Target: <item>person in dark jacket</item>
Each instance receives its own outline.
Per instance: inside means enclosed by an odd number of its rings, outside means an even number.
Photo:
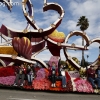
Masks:
[[[54,61],[53,63],[52,61],[52,65],[50,66],[50,70],[51,82],[52,82],[51,87],[56,87],[56,80],[57,72],[58,68],[57,70],[57,66]]]
[[[97,89],[96,88],[95,80],[96,82],[95,73],[94,66],[92,64],[89,69],[88,68],[86,72],[87,76],[87,79],[91,84],[93,88],[93,89]]]
[[[98,66],[98,68],[96,70],[96,78],[97,84],[97,88],[100,89],[100,66]]]
[[[31,85],[32,85],[32,82],[34,78],[35,74],[35,72],[33,64],[29,64],[31,65],[28,65],[27,70],[27,74],[28,84]]]
[[[25,69],[23,64],[20,64],[22,65],[18,67],[20,68],[17,68],[15,73],[16,75],[16,80],[15,78],[14,86],[19,86],[17,85],[23,86],[25,75]],[[20,84],[19,82],[20,79]]]

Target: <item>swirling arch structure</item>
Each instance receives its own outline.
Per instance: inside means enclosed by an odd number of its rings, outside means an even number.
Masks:
[[[75,45],[67,43],[66,42],[62,43],[54,41],[47,37],[44,38],[44,39],[49,42],[54,44],[55,45],[63,47],[71,48],[75,49],[84,50],[88,50],[88,47],[86,46]],[[66,36],[66,38],[67,38],[67,37]],[[65,40],[66,40],[66,39],[65,38]]]
[[[11,44],[12,40],[10,40],[6,37],[8,36],[4,36],[6,35],[0,33],[1,38],[2,38],[7,42],[1,43],[0,42],[0,46],[3,45]]]
[[[10,10],[11,12],[12,4],[11,6],[12,0],[0,0],[0,2],[5,3],[7,6],[8,10]]]
[[[83,37],[86,42],[86,45],[83,47],[86,48],[91,45],[91,44],[95,42],[100,43],[100,38],[97,38],[90,40],[89,37],[86,35],[87,34],[81,31],[73,31],[71,32],[69,33],[71,34],[68,34],[65,40],[65,44],[67,42],[69,38],[75,35],[79,35]],[[78,70],[79,70],[81,66],[76,63],[69,54],[68,55],[67,48],[65,46],[63,49],[66,59]],[[86,67],[88,68],[92,65],[94,65],[98,62],[98,58],[90,65]]]
[[[74,61],[70,55],[66,52],[68,50],[65,48],[63,48],[64,54],[69,63],[76,69],[79,70],[81,66]]]
[[[25,62],[35,64],[36,62],[31,60],[25,59],[26,58],[15,56],[17,57],[13,60],[16,60]],[[0,54],[0,57],[7,58],[12,58],[12,55],[4,54]]]
[[[100,43],[100,38],[94,38],[96,39],[92,39],[90,42],[90,44],[91,44],[95,42]]]
[[[60,16],[52,25],[47,28],[43,29],[39,28],[35,22],[32,18],[34,16],[30,16],[33,14],[33,9],[32,11],[33,7],[30,1],[31,0],[22,0],[22,4],[23,12],[25,16],[26,19],[30,25],[34,28],[36,29],[34,30],[26,30],[28,29],[24,30],[15,30],[11,28],[7,27],[4,26],[4,24],[1,28],[1,30],[2,32],[4,28],[6,31],[5,33],[7,34],[8,29],[9,30],[12,37],[16,36],[17,35],[18,37],[18,34],[23,34],[23,33],[27,34],[31,34],[32,37],[37,37],[35,38],[46,36],[50,34],[59,26],[61,22],[63,17],[64,17],[64,10],[63,9],[59,4],[55,3],[46,3],[46,1],[43,7],[44,11],[50,10],[54,10],[58,12],[60,15]],[[28,14],[26,11],[26,5],[28,5],[28,8],[30,13]],[[2,33],[4,33],[3,31]]]
[[[6,66],[5,62],[1,59],[0,58],[0,62],[5,68]]]
[[[33,3],[32,5],[31,0],[22,0],[22,7],[24,14],[25,18],[30,20],[31,21],[33,21],[34,14],[33,13]],[[39,29],[39,27],[35,24],[33,25],[34,29]],[[26,5],[28,8],[28,13],[26,10]],[[30,21],[28,21],[28,22],[29,22]]]
[[[64,42],[62,43],[53,41],[53,40],[48,37],[48,35],[52,33],[60,24],[63,18],[65,13],[64,10],[59,4],[55,3],[48,3],[47,0],[44,0],[43,11],[53,10],[57,11],[59,15],[60,15],[58,19],[48,27],[44,29],[40,28],[36,23],[34,18],[32,17],[34,17],[34,13],[33,10],[34,12],[33,6],[31,0],[22,0],[22,9],[25,17],[28,22],[28,23],[25,29],[23,30],[16,30],[8,27],[4,25],[3,24],[0,30],[0,31],[2,34],[2,39],[3,37],[6,41],[5,43],[1,43],[0,45],[4,45],[10,43],[11,45],[12,40],[8,41],[6,37],[14,38],[15,37],[26,37],[28,36],[33,37],[31,38],[30,39],[31,43],[33,41],[33,43],[36,39],[37,38],[38,43],[33,45],[32,46],[32,51],[33,55],[32,55],[30,60],[24,58],[20,56],[19,58],[17,55],[16,59],[19,60],[20,60],[31,63],[32,61],[36,61],[40,63],[45,67],[47,68],[47,66],[44,62],[34,56],[38,55],[41,52],[46,49],[49,49],[49,50],[53,55],[54,53],[50,49],[48,44],[49,43],[51,43],[53,47],[59,48],[59,52],[58,55],[60,55],[60,49],[63,49],[66,59],[68,59],[68,60],[78,71],[81,66],[76,63],[69,54],[68,55],[67,49],[80,50],[88,50],[88,48],[91,44],[95,42],[100,43],[100,38],[98,38],[90,40],[88,36],[85,32],[79,31],[73,31],[69,33],[66,37]],[[67,43],[69,38],[73,36],[74,36],[74,35],[83,37],[86,42],[86,45],[84,46],[76,45],[73,43],[71,44]],[[9,0],[9,2],[6,0],[1,0],[2,3],[3,1],[9,6],[7,7],[12,7],[10,6],[11,0]],[[6,57],[11,58],[11,55],[5,55],[0,54],[0,57]],[[30,26],[31,26],[35,29],[33,30],[29,30]],[[98,60],[97,58],[97,60],[92,63],[95,64]],[[45,41],[47,42],[47,46],[45,46]],[[18,41],[16,43],[16,40],[14,44],[16,44]],[[28,7],[28,11],[27,13],[27,9]],[[33,40],[31,39],[33,38]],[[17,49],[19,49],[18,47]]]
[[[85,32],[81,31],[76,31],[78,30],[74,31],[71,31],[67,36],[65,40],[65,43],[67,43],[69,38],[75,35],[78,36],[80,36],[84,38],[86,42],[86,46],[89,46],[89,42],[90,40],[88,36]]]

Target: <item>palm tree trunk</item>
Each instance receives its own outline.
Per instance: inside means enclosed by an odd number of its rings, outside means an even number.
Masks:
[[[84,50],[82,50],[82,65],[84,68]],[[82,46],[84,46],[84,38],[82,36]]]

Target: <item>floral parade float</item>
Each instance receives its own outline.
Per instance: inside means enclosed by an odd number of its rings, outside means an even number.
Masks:
[[[68,54],[67,49],[71,48],[75,50],[77,49],[80,50],[88,50],[88,46],[92,44],[93,42],[97,42],[100,43],[100,38],[98,38],[91,40],[90,39],[85,32],[76,30],[77,31],[71,31],[66,37],[65,34],[62,32],[58,32],[56,29],[60,24],[63,18],[65,13],[63,7],[60,5],[56,3],[48,3],[47,0],[44,0],[43,11],[54,10],[58,12],[59,14],[59,18],[47,28],[43,29],[38,26],[33,18],[33,7],[31,1],[32,0],[22,0],[22,7],[24,15],[28,23],[25,29],[21,30],[16,30],[8,27],[4,25],[1,26],[0,30],[1,34],[0,34],[3,39],[7,41],[6,42],[0,44],[0,62],[2,63],[3,67],[0,67],[0,86],[13,86],[15,78],[15,68],[14,64],[29,63],[33,63],[34,65],[37,61],[39,63],[44,67],[40,68],[35,68],[36,74],[36,76],[32,83],[32,86],[28,86],[27,81],[26,79],[23,88],[27,89],[42,90],[58,91],[71,92],[78,91],[76,92],[80,92],[93,93],[94,92],[92,87],[88,81],[80,77],[80,70],[81,66],[78,63],[76,59],[72,57]],[[60,50],[63,49],[64,53],[65,56],[69,63],[68,71],[66,71],[66,75],[67,81],[66,79],[67,85],[67,87],[66,88],[62,88],[61,83],[62,85],[61,80],[57,80],[56,83],[56,87],[54,88],[51,87],[51,82],[49,78],[49,66],[47,66],[47,64],[38,58],[34,57],[36,56],[41,52],[47,49],[48,49],[53,56],[51,58],[49,62],[50,63],[52,62],[50,61],[55,61],[58,68],[58,64],[60,56]],[[68,39],[74,35],[83,37],[86,42],[86,45],[82,46],[68,43]],[[11,4],[12,0],[1,0],[0,2],[5,2],[9,10],[11,10]],[[91,64],[94,65],[97,63],[99,59],[98,59]],[[31,42],[38,42],[38,44],[36,44],[32,45]],[[29,29],[31,25],[33,29],[34,27],[34,30],[29,30]],[[8,40],[7,37],[13,38],[11,39],[13,40]],[[11,44],[7,46],[4,45],[7,44]],[[29,10],[27,13],[27,9]],[[85,68],[85,70],[84,73],[86,70]]]

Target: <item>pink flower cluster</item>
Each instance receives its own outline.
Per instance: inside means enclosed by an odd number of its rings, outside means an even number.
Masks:
[[[79,92],[80,92],[93,93],[93,89],[91,85],[87,80],[83,79],[79,78],[81,79],[78,79],[74,80],[76,86],[76,90]]]
[[[47,69],[43,68],[42,67],[39,71],[38,69],[36,76],[37,76],[36,79],[40,80],[41,79],[48,78],[49,74],[49,71]]]
[[[50,87],[51,82],[47,79],[47,78],[49,74],[49,72],[44,68],[40,68],[42,69],[38,70],[37,75],[38,76],[34,79],[32,84],[33,88],[39,90],[37,89],[42,90],[48,90]]]
[[[8,76],[6,77],[0,77],[0,84],[5,85],[10,85],[10,86],[14,84],[15,78],[15,76]]]
[[[45,72],[44,68],[41,68],[41,69],[37,71],[36,76],[37,76],[36,79],[38,80],[46,78],[45,77]]]

